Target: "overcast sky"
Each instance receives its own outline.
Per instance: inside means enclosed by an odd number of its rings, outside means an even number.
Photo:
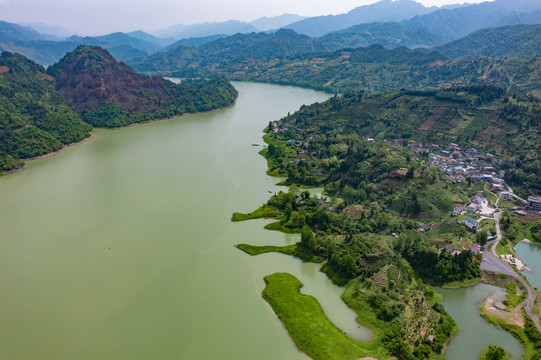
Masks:
[[[272,0],[268,1],[248,0],[0,0],[0,20],[21,23],[42,23],[52,25],[61,25],[72,32],[83,35],[99,35],[119,31],[143,30],[148,31],[156,30],[177,24],[184,24],[188,25],[208,21],[223,21],[232,19],[250,21],[263,16],[273,16],[289,13],[310,16],[344,13],[356,7],[376,2],[376,0]],[[465,0],[417,0],[426,6],[453,4]],[[484,0],[467,0],[468,3],[478,3]]]

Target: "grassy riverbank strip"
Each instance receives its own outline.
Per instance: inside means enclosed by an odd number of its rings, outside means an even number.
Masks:
[[[305,261],[309,262],[318,263],[323,262],[321,258],[305,252],[298,244],[294,244],[285,246],[255,246],[247,244],[239,244],[235,246],[241,250],[248,254],[253,256],[273,252],[280,253],[297,257]]]
[[[276,314],[282,322],[299,349],[315,360],[348,359],[357,359],[368,356],[375,356],[381,359],[388,358],[380,354],[376,354],[363,347],[363,344],[350,338],[334,325],[325,315],[319,303],[314,297],[300,293],[303,284],[295,277],[287,273],[275,273],[264,278],[266,286],[262,294],[263,298],[270,304]]]
[[[253,219],[268,218],[277,218],[282,216],[283,214],[280,212],[271,208],[267,204],[261,205],[261,207],[254,211],[246,214],[237,212],[233,213],[231,221],[236,222],[244,221]]]

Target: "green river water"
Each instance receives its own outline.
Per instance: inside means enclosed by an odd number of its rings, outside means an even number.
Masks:
[[[255,84],[236,83],[240,96],[234,107],[210,113],[195,115],[117,130],[97,130],[92,141],[48,159],[32,162],[26,170],[0,178],[0,304],[0,359],[306,359],[305,355],[298,351],[280,322],[261,297],[264,276],[278,271],[291,272],[305,284],[303,291],[317,297],[330,318],[345,331],[359,339],[371,337],[370,333],[356,325],[354,313],[340,300],[342,289],[335,286],[313,265],[277,253],[252,258],[234,247],[236,243],[283,244],[299,241],[295,236],[263,230],[264,221],[230,223],[233,211],[251,211],[267,200],[277,181],[265,174],[266,162],[251,143],[262,143],[262,130],[268,123],[298,109],[302,105],[325,100],[329,95],[303,89]]]
[[[354,338],[368,340],[372,333],[356,324],[355,315],[340,299],[342,289],[333,285],[317,266],[280,254],[269,254],[251,257],[234,248],[234,244],[277,245],[295,243],[299,237],[263,230],[265,220],[233,223],[229,220],[234,211],[248,212],[260,206],[277,188],[277,179],[265,175],[266,163],[252,143],[262,143],[262,130],[268,123],[296,110],[302,105],[325,100],[328,95],[305,89],[235,82],[240,94],[237,104],[227,109],[115,130],[96,130],[92,141],[50,158],[32,162],[27,169],[0,179],[0,359],[308,359],[295,346],[282,325],[261,297],[264,286],[263,277],[274,272],[289,272],[306,284],[302,291],[317,298],[332,321]],[[445,306],[464,304],[458,289],[455,297],[446,294]],[[455,354],[476,354],[475,344],[473,348],[453,350]],[[481,318],[470,317],[467,324],[484,322]],[[466,326],[457,320],[464,332]],[[462,355],[460,359],[476,358]]]

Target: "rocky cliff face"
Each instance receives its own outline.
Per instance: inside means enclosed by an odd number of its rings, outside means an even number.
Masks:
[[[117,103],[131,113],[136,112],[144,112],[151,109],[159,109],[162,103],[171,103],[177,98],[174,85],[161,78],[152,78],[136,73],[128,66],[115,60],[107,50],[97,47],[83,45],[69,53],[56,64],[48,69],[48,73],[57,80],[57,88],[63,95],[76,112],[81,113],[86,109],[96,110],[107,102]]]

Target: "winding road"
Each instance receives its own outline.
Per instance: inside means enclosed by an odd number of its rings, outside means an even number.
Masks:
[[[481,269],[498,273],[502,273],[515,278],[521,282],[526,289],[528,296],[524,303],[524,308],[527,315],[531,318],[540,333],[541,331],[541,326],[539,320],[533,311],[533,308],[536,297],[536,293],[530,285],[506,262],[498,257],[496,253],[496,249],[502,238],[500,226],[500,219],[503,212],[498,212],[493,215],[496,222],[496,230],[497,234],[496,239],[487,243],[486,248],[492,251],[484,251],[483,256],[483,260],[480,267]]]

